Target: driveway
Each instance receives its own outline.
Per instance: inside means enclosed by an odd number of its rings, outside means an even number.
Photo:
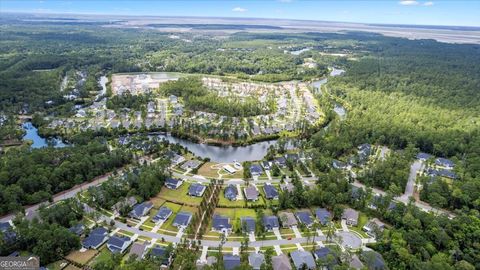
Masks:
[[[402,201],[403,202],[408,203],[408,201],[409,197],[413,196],[414,188],[416,180],[417,172],[423,169],[423,164],[420,160],[416,160],[411,166],[409,175],[408,180],[404,194],[398,199]]]
[[[351,248],[356,249],[361,247],[362,243],[362,242],[361,238],[354,234],[350,232],[346,232],[342,231],[343,232],[337,232],[335,235],[339,237],[340,237],[340,243],[343,247],[347,248]]]

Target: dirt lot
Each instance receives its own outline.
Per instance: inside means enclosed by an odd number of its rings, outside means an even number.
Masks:
[[[67,259],[80,264],[83,265],[87,264],[91,259],[95,257],[98,252],[99,251],[93,250],[86,250],[85,252],[75,251],[70,253],[66,258]]]

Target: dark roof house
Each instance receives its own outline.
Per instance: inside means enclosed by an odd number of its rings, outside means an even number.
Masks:
[[[348,225],[355,226],[358,224],[358,220],[359,214],[356,210],[350,208],[346,208],[348,209],[345,209],[342,215],[342,219],[345,219],[347,224]]]
[[[278,199],[279,194],[278,191],[275,186],[272,185],[267,183],[268,184],[265,184],[263,188],[264,190],[266,199]]]
[[[107,245],[108,249],[113,253],[123,253],[128,247],[131,243],[132,241],[129,237],[121,236],[113,236],[108,240]]]
[[[435,164],[438,166],[441,166],[447,168],[453,168],[454,166],[454,162],[448,159],[444,158],[438,158],[435,160]]]
[[[153,257],[161,259],[161,262],[163,266],[168,266],[170,263],[170,254],[167,254],[167,252],[165,248],[158,245],[157,245],[151,249],[149,254],[152,258]]]
[[[176,216],[172,224],[174,226],[180,228],[187,227],[189,224],[192,218],[192,214],[188,212],[179,212]]]
[[[214,215],[212,221],[212,230],[215,231],[219,232],[226,233],[230,232],[232,230],[232,226],[230,223],[230,219],[227,217],[219,215]]]
[[[274,216],[264,216],[263,219],[264,226],[266,231],[270,231],[274,229],[278,229],[279,227],[279,222],[278,217]]]
[[[143,203],[136,205],[130,213],[130,216],[133,218],[140,219],[146,215],[147,215],[149,211],[153,208],[153,203],[149,202],[143,202]]]
[[[313,221],[311,215],[308,211],[298,211],[297,213],[296,211],[296,216],[299,221],[299,222],[308,227],[310,227],[313,223]]]
[[[248,259],[249,265],[255,270],[260,270],[261,266],[265,261],[265,257],[264,254],[260,253],[253,253],[253,252],[249,254]]]
[[[232,255],[226,254],[224,255],[223,256],[223,264],[225,269],[228,270],[232,270],[239,266],[240,266],[240,257],[236,255]]]
[[[290,262],[288,258],[285,254],[280,254],[280,255],[272,257],[272,265],[274,270],[291,270],[292,268]]]
[[[84,248],[91,249],[89,248],[97,249],[104,243],[107,241],[108,237],[108,232],[105,228],[101,227],[100,227],[93,229],[88,236],[82,241],[82,245]]]
[[[316,217],[322,225],[327,225],[329,221],[330,223],[331,218],[331,214],[327,209],[323,208],[317,208],[315,211]]]
[[[433,157],[432,155],[425,153],[421,152],[417,154],[416,158],[422,161],[425,161]]]
[[[146,243],[142,243],[136,242],[132,244],[132,245],[129,252],[129,257],[133,256],[135,255],[138,261],[139,260],[144,259],[146,254],[147,249],[147,245]]]
[[[300,270],[301,269],[305,269],[304,266],[307,269],[312,269],[312,270],[316,268],[316,264],[314,258],[311,253],[306,251],[297,250],[292,252],[291,251],[290,255],[294,264],[296,269]]]
[[[279,157],[275,159],[275,162],[278,166],[283,168],[286,167],[286,162],[287,162],[285,157],[281,156],[283,157]]]
[[[249,187],[244,188],[244,192],[246,200],[249,201],[257,201],[259,193],[256,187],[252,185],[248,186]]]
[[[179,188],[183,183],[183,181],[179,179],[169,178],[167,178],[165,182],[165,186],[170,189],[172,189],[174,190]]]
[[[364,251],[360,254],[362,259],[370,270],[380,270],[387,269],[383,258],[382,255],[374,251]]]
[[[164,221],[168,219],[171,215],[173,212],[170,208],[163,206],[158,210],[158,211],[154,217],[153,216],[152,221],[156,223],[160,221]]]
[[[197,197],[201,197],[206,189],[206,186],[203,185],[198,183],[192,183],[189,188],[188,195]]]
[[[337,255],[330,248],[326,247],[321,247],[313,252],[314,255],[316,260],[319,261],[321,265],[328,269],[333,269],[333,267],[339,263],[339,261]]]
[[[263,170],[261,166],[257,164],[252,164],[249,169],[252,176],[260,176],[263,172]]]
[[[249,233],[255,232],[255,228],[256,224],[255,223],[255,219],[252,217],[241,217],[240,219],[242,230],[243,231]]]
[[[235,186],[230,184],[225,188],[224,193],[225,198],[226,198],[232,201],[237,199],[238,194],[238,190],[237,189]]]
[[[69,231],[77,235],[77,236],[81,236],[84,233],[85,227],[83,224],[79,223],[69,228]]]

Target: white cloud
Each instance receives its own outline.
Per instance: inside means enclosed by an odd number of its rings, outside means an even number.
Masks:
[[[404,0],[399,2],[400,5],[409,6],[414,6],[419,4],[419,2],[412,0]]]
[[[423,6],[433,6],[434,4],[434,2],[430,1],[423,3]]]
[[[231,10],[234,12],[246,12],[247,10],[247,9],[240,7],[236,7]]]

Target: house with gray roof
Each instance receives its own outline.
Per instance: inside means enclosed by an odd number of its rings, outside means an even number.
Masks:
[[[278,229],[279,227],[279,222],[278,217],[274,216],[264,216],[263,219],[263,224],[265,228],[266,231],[271,231],[274,229]]]
[[[100,227],[93,229],[90,233],[82,242],[82,246],[87,249],[97,249],[104,243],[108,240],[108,232],[105,228],[101,227]]]
[[[156,223],[160,221],[165,221],[171,216],[173,212],[170,208],[163,206],[162,205],[154,217],[152,219],[153,222]]]
[[[338,169],[345,169],[349,166],[347,164],[341,161],[333,159],[332,164],[333,168]]]
[[[316,264],[313,256],[310,252],[299,250],[297,250],[290,253],[290,257],[291,257],[295,267],[297,270],[304,269],[312,269],[310,270],[316,269]]]
[[[330,270],[334,268],[334,266],[339,264],[339,259],[337,255],[333,251],[333,250],[328,247],[322,247],[320,248],[315,250],[313,253],[316,261],[318,261],[323,268],[323,269]]]
[[[223,261],[224,269],[227,270],[232,270],[239,266],[240,266],[240,257],[236,255],[225,254],[224,256],[223,254]]]
[[[281,157],[276,158],[274,162],[276,163],[274,164],[278,164],[276,165],[282,168],[285,168],[287,164],[287,161],[285,157],[281,156]]]
[[[186,228],[189,224],[192,218],[192,214],[188,212],[178,212],[172,224],[172,226],[174,226],[178,228]]]
[[[250,185],[250,186],[244,188],[244,192],[245,198],[247,201],[257,201],[258,199],[259,193],[257,189],[254,185]]]
[[[230,223],[230,218],[224,216],[218,215],[214,215],[212,221],[212,230],[218,232],[224,233],[228,233],[231,232],[232,228],[232,226]]]
[[[192,170],[198,168],[201,164],[201,162],[197,160],[188,160],[183,164],[182,163],[181,168],[184,170]]]
[[[311,214],[307,211],[297,211],[295,214],[299,222],[307,227],[309,227],[313,224],[313,220]]]
[[[132,244],[132,245],[129,252],[129,257],[136,256],[136,259],[139,260],[144,259],[146,254],[147,249],[147,245],[145,242],[141,243],[140,242],[136,242]]]
[[[274,199],[278,199],[279,194],[278,191],[275,186],[272,185],[268,183],[266,183],[263,187],[265,194],[266,199],[272,200]]]
[[[447,169],[453,169],[454,167],[454,162],[448,159],[444,158],[437,158],[435,161],[435,165],[443,167]]]
[[[373,251],[363,251],[361,254],[361,258],[368,268],[368,269],[373,270],[380,270],[387,269],[385,262],[382,256],[382,255],[377,252]]]
[[[158,245],[157,245],[151,249],[149,255],[150,257],[157,258],[161,259],[161,266],[165,266],[165,267],[169,266],[170,262],[170,254],[167,254],[167,252],[166,248]]]
[[[417,159],[422,161],[426,161],[432,158],[433,158],[433,156],[429,154],[421,152],[419,153],[418,153],[416,157]]]
[[[288,182],[283,183],[285,184],[280,184],[281,191],[282,190],[288,192],[292,192],[294,191],[294,187],[292,183]]]
[[[153,207],[153,203],[149,202],[144,202],[140,204],[137,204],[130,213],[130,217],[137,219],[140,219],[149,213],[149,212]]]
[[[246,216],[248,217],[242,217],[240,218],[240,222],[242,229],[243,232],[250,233],[254,233],[256,227],[255,218]]]
[[[69,231],[77,235],[77,236],[81,236],[84,233],[85,227],[83,224],[79,223],[69,228]]]
[[[272,265],[274,270],[291,270],[292,268],[289,258],[285,254],[281,254],[277,256],[272,256]]]
[[[296,219],[294,214],[290,212],[280,212],[278,215],[282,224],[282,227],[285,228],[289,228],[293,226],[297,226],[298,224],[297,219]]]
[[[375,237],[377,232],[382,232],[386,225],[377,218],[373,218],[362,228],[365,232],[371,236]]]
[[[231,201],[236,200],[238,195],[238,191],[235,185],[229,184],[224,190],[224,194],[225,198],[226,198]]]
[[[252,164],[249,169],[252,176],[260,176],[263,172],[263,170],[261,166],[257,164]]]
[[[205,191],[206,190],[206,186],[203,185],[198,183],[194,183],[190,185],[188,193],[189,196],[197,197],[201,197]]]
[[[331,220],[332,216],[330,212],[327,209],[323,208],[317,208],[315,211],[316,217],[319,222],[323,225],[327,225]]]
[[[255,270],[260,270],[261,266],[265,261],[265,257],[264,254],[260,253],[255,253],[253,252],[249,254],[248,259],[249,265]]]
[[[342,215],[342,219],[344,219],[345,220],[347,225],[355,226],[358,224],[358,220],[359,214],[356,210],[350,208],[346,208],[348,209],[345,209]]]
[[[355,269],[363,269],[364,267],[363,263],[361,261],[358,257],[357,255],[353,255],[351,258],[351,259],[349,263],[349,267]]]
[[[107,243],[107,248],[113,253],[118,253],[122,254],[128,247],[131,243],[132,241],[129,237],[123,236],[116,236],[117,235],[110,237],[110,238]]]
[[[179,179],[169,178],[167,178],[165,182],[165,186],[170,189],[175,190],[179,188],[183,183],[183,180]]]

